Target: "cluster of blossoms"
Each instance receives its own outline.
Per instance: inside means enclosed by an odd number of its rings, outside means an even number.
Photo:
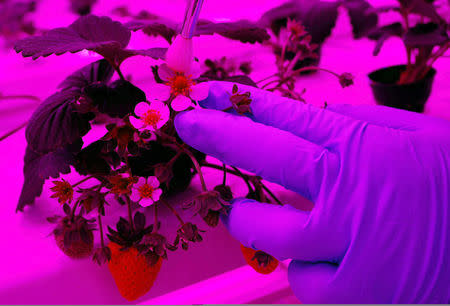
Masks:
[[[164,63],[158,67],[157,82],[152,102],[143,101],[137,104],[133,113],[128,118],[130,125],[108,127],[109,132],[103,139],[113,139],[117,141],[120,151],[130,150],[127,145],[131,139],[136,140],[135,133],[141,134],[138,140],[154,140],[156,137],[149,137],[148,132],[163,137],[160,132],[173,117],[175,112],[183,111],[189,108],[198,106],[198,102],[208,97],[209,87],[207,82],[199,83],[195,81],[200,75],[199,65],[194,65],[190,72],[177,72]],[[157,164],[154,170],[155,176],[141,177],[131,175],[127,172],[114,174],[108,177],[106,184],[101,184],[96,192],[91,189],[81,189],[77,192],[81,193],[79,200],[87,212],[91,211],[93,208],[103,206],[97,200],[93,206],[95,195],[101,194],[103,200],[108,193],[114,195],[120,202],[124,196],[133,202],[139,204],[143,207],[147,207],[158,202],[164,192],[160,187],[160,181],[168,183],[173,176],[171,169],[171,162],[167,164]],[[73,185],[63,179],[59,181],[53,181],[54,185],[51,189],[53,193],[52,198],[57,198],[58,202],[63,204],[72,202],[74,193]],[[206,217],[209,205],[218,212],[223,206],[218,204],[220,200],[217,192],[213,191],[213,200],[203,193],[191,203],[201,203],[202,209],[200,215]],[[100,189],[105,187],[110,190],[102,194]],[[210,204],[205,206],[205,202]]]
[[[305,27],[300,21],[288,18],[286,18],[285,26],[272,29],[274,36],[267,44],[271,46],[275,55],[278,72],[258,82],[261,88],[273,92],[277,91],[283,96],[300,101],[305,102],[303,95],[306,90],[300,91],[296,90],[297,79],[299,75],[319,71],[323,71],[333,75],[337,78],[342,87],[347,87],[353,84],[353,76],[349,73],[338,74],[325,68],[321,68],[317,66],[319,59],[320,49],[320,45],[314,41],[312,35],[308,33]]]
[[[137,105],[134,111],[134,116],[130,116],[130,122],[134,127],[140,131],[148,130],[153,131],[161,129],[168,121],[171,113],[168,104],[174,112],[179,112],[198,105],[197,102],[203,100],[208,96],[209,86],[207,82],[196,84],[194,80],[200,76],[200,71],[199,67],[194,65],[192,71],[185,73],[174,71],[166,64],[159,65],[158,75],[163,84],[158,83],[154,89],[155,95],[154,100],[150,103],[142,102]]]
[[[74,185],[63,179],[54,182],[52,197],[62,204],[65,215],[49,217],[49,221],[56,224],[54,234],[57,244],[65,254],[73,258],[83,258],[92,255],[93,260],[99,264],[107,263],[110,270],[116,280],[120,280],[122,266],[127,263],[119,261],[124,251],[139,259],[142,254],[145,261],[140,264],[140,269],[152,271],[150,279],[146,273],[145,278],[154,280],[161,266],[161,259],[167,259],[169,251],[175,251],[179,246],[186,251],[191,243],[201,242],[203,229],[191,222],[185,222],[174,208],[163,198],[169,194],[173,180],[185,180],[185,176],[192,176],[194,172],[198,173],[203,190],[186,203],[181,208],[201,217],[208,226],[213,227],[218,226],[220,214],[226,214],[233,196],[231,189],[226,183],[226,172],[242,177],[249,187],[249,197],[270,202],[266,197],[260,198],[263,193],[259,178],[253,178],[225,165],[221,167],[206,162],[205,157],[179,141],[174,128],[174,118],[178,112],[198,107],[198,102],[206,98],[209,90],[207,82],[198,82],[200,74],[194,69],[185,73],[174,71],[165,63],[158,67],[155,77],[157,84],[151,99],[136,103],[133,111],[120,120],[106,126],[108,132],[103,138],[87,147],[92,147],[81,159],[81,169],[90,175]],[[104,243],[101,217],[106,215],[105,207],[109,204],[108,194],[122,205],[128,205],[128,218],[120,218],[115,229],[108,227],[107,237],[110,243]],[[161,225],[157,218],[157,209],[160,204],[167,206],[181,223],[171,244],[167,237],[158,232]],[[243,256],[259,273],[268,273],[276,268],[277,260],[262,251],[258,257],[255,250],[246,249]],[[251,101],[250,92],[241,92],[235,84],[230,95],[230,108],[243,115],[251,112]],[[223,183],[209,190],[206,185],[202,172],[203,165],[225,171]],[[98,209],[98,224],[100,231],[101,246],[95,249],[93,232],[96,219],[87,219],[82,215]],[[137,204],[144,208],[153,207],[155,220],[152,225],[146,226],[145,215],[137,210],[133,216],[131,204]],[[100,183],[89,188],[78,188],[75,194],[75,187],[91,178],[97,179]],[[123,296],[130,300],[138,297],[122,287],[122,280],[117,284]],[[186,166],[186,158],[189,164],[188,172],[179,172],[180,164],[176,167],[177,161]],[[112,172],[106,171],[97,165],[105,162],[112,165]],[[150,288],[146,285],[142,292],[139,296]],[[77,207],[81,207],[77,216]],[[261,262],[260,257],[267,259]],[[92,109],[86,99],[87,106]],[[73,195],[79,194],[78,199]]]
[[[153,204],[159,200],[162,194],[162,191],[160,187],[160,183],[155,176],[151,176],[147,178],[141,177],[138,178],[123,174],[119,174],[114,176],[109,179],[111,186],[110,192],[118,196],[128,195],[133,202],[138,203],[143,207],[149,206]]]
[[[134,203],[138,203],[143,207],[147,207],[153,204],[159,200],[163,192],[160,187],[160,183],[154,175],[147,178],[141,177],[137,178],[124,174],[118,174],[109,178],[110,188],[108,193],[118,196],[129,196]],[[50,188],[53,193],[50,198],[56,198],[60,204],[71,203],[73,199],[74,187],[70,183],[63,179],[60,181],[53,181],[54,186]],[[88,212],[101,205],[98,200],[104,200],[104,193],[102,198],[97,197],[100,193],[90,189],[83,189],[81,188],[77,191],[82,194],[78,199],[85,209]]]
[[[51,221],[58,224],[58,234],[70,232],[76,235],[77,231],[92,232],[92,226],[83,218],[83,214],[98,209],[99,219],[105,215],[105,207],[108,203],[106,195],[112,195],[120,204],[124,205],[134,203],[144,207],[155,206],[159,203],[167,204],[181,222],[174,244],[167,243],[167,238],[157,232],[160,225],[159,221],[152,225],[152,230],[135,224],[143,222],[138,214],[128,220],[121,218],[117,226],[117,231],[110,229],[108,236],[110,241],[126,247],[134,246],[154,264],[160,256],[167,258],[166,250],[175,250],[179,242],[184,250],[188,248],[188,242],[197,242],[202,241],[199,228],[191,222],[184,222],[174,209],[163,198],[163,193],[170,189],[169,184],[174,177],[173,167],[177,160],[182,158],[183,154],[188,156],[188,161],[192,160],[195,170],[201,174],[199,162],[189,149],[177,141],[174,134],[173,119],[178,112],[197,107],[198,102],[206,98],[209,90],[208,82],[196,83],[200,75],[198,65],[187,72],[177,72],[164,63],[158,67],[158,72],[155,76],[157,84],[150,102],[144,101],[137,103],[132,113],[115,123],[107,125],[108,133],[101,139],[100,156],[114,165],[115,170],[109,174],[92,175],[73,185],[63,179],[54,182],[52,198],[56,198],[60,204],[64,205],[65,216],[52,216]],[[225,208],[231,198],[231,194],[224,200],[218,191],[208,191],[202,178],[204,191],[182,208],[192,210],[195,215],[200,215],[209,226],[217,226],[220,212],[226,213]],[[151,165],[152,172],[143,170],[142,174],[136,173],[136,168],[131,165],[138,160],[138,168],[149,163],[144,153],[142,163],[139,159],[142,150],[165,150],[165,145],[174,148],[175,152],[169,160]],[[110,247],[104,245],[102,236],[102,245],[94,254],[94,260],[101,264],[111,259]],[[78,188],[79,195],[74,205],[70,206],[74,201],[74,190],[76,186],[92,177],[101,183],[90,188]],[[74,254],[73,247],[80,248],[75,241],[70,239],[60,246],[66,254]],[[89,170],[91,163],[88,158],[81,166]],[[68,224],[73,224],[76,220],[83,225],[69,229]],[[113,149],[108,149],[109,143],[117,145],[117,152]],[[74,215],[78,205],[81,209],[78,216]],[[93,243],[93,238],[89,238],[89,244]],[[85,250],[92,250],[92,246],[88,246]],[[161,154],[155,151],[151,154]]]

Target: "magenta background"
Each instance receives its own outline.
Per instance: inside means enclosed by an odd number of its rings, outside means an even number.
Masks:
[[[51,237],[47,237],[52,227],[45,221],[45,217],[60,210],[56,201],[48,199],[48,183],[44,188],[43,196],[23,214],[14,213],[22,182],[23,157],[25,146],[24,132],[22,131],[0,143],[1,159],[0,163],[2,202],[0,206],[0,222],[3,226],[0,268],[0,303],[49,303],[91,304],[100,303],[122,304],[126,302],[119,294],[106,267],[98,267],[90,261],[73,261],[67,258],[58,250]],[[325,100],[329,103],[374,104],[373,98],[368,84],[367,73],[377,68],[404,62],[404,51],[400,41],[395,39],[389,40],[377,58],[372,56],[373,42],[366,40],[353,41],[347,15],[341,10],[336,28],[323,47],[321,66],[339,72],[350,72],[356,76],[355,85],[343,90],[335,79],[324,73],[319,73],[299,79],[298,86],[307,88],[306,98],[309,103],[321,106]],[[239,244],[230,237],[223,227],[219,227],[204,234],[205,241],[192,247],[189,252],[179,251],[169,255],[169,261],[164,264],[155,286],[140,302],[244,265],[239,249]],[[0,91],[4,94],[32,94],[44,98],[55,91],[56,86],[65,76],[97,58],[87,52],[50,57],[34,61],[23,58],[12,51],[0,50]],[[258,80],[275,71],[274,58],[269,50],[257,45],[245,45],[215,36],[195,37],[196,55],[201,60],[227,55],[252,60],[254,64],[253,79]],[[218,20],[245,18],[255,20],[266,10],[277,5],[283,1],[206,0],[200,17]],[[426,108],[426,114],[450,119],[450,71],[449,58],[441,58],[435,66],[438,70],[432,94]],[[138,1],[100,0],[93,13],[100,15],[107,14],[116,6],[126,4],[135,12],[143,8],[181,21],[184,11],[184,0],[166,1]],[[42,0],[36,17],[40,27],[48,28],[67,25],[77,18],[68,11],[68,1]],[[35,106],[28,101],[10,101],[0,102],[0,133],[3,133],[29,117]],[[124,64],[123,72],[136,75],[136,85],[151,89],[152,77],[147,65],[155,61],[143,58],[134,58]],[[144,48],[167,45],[163,39],[151,39],[140,33],[134,33],[129,48]],[[307,209],[311,205],[296,195],[281,188],[275,187],[283,200]],[[190,190],[171,201],[175,204],[183,202],[199,187],[195,180]],[[220,180],[220,175],[208,172],[208,183],[212,186]],[[87,136],[92,139],[103,133],[102,128],[96,128]],[[242,182],[232,180],[233,187],[243,192]],[[370,2],[377,6],[396,2],[388,0]],[[176,227],[176,220],[169,216],[167,228]],[[105,221],[111,223],[118,219],[117,214]],[[67,177],[76,179],[76,174]],[[387,15],[387,19],[395,17]]]

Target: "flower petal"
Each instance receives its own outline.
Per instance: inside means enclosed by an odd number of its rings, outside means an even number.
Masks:
[[[152,199],[155,201],[159,201],[160,198],[163,192],[162,191],[160,188],[157,189],[153,191]]]
[[[143,128],[145,124],[144,123],[142,120],[137,118],[133,116],[131,116],[130,115],[129,120],[131,124],[134,128],[138,129],[138,130]]]
[[[150,109],[160,111],[160,112],[165,110],[167,107],[168,106],[164,103],[156,99],[150,103]]]
[[[150,198],[142,198],[139,203],[142,207],[147,207],[153,204],[154,202],[154,200]]]
[[[161,118],[156,127],[158,128],[156,129],[159,129],[167,123],[170,117],[170,111],[166,112],[168,113],[161,113]]]
[[[140,199],[140,195],[139,191],[135,188],[133,188],[132,191],[130,198],[133,202],[138,202]]]
[[[203,82],[196,85],[192,86],[192,90],[190,94],[190,96],[193,100],[197,101],[201,101],[207,98],[209,94],[209,85],[207,82]]]
[[[135,184],[134,185],[135,188],[138,188],[142,186],[146,183],[146,179],[143,177],[139,177],[138,182]]]
[[[152,88],[152,92],[151,90],[152,97],[161,101],[165,101],[169,99],[171,91],[170,87],[164,84],[162,84],[156,83]]]
[[[200,77],[201,73],[201,67],[199,62],[195,61],[192,64],[190,74],[192,79],[196,79]]]
[[[186,109],[190,106],[192,105],[192,104],[191,100],[187,97],[183,95],[177,95],[173,101],[172,100],[171,106],[174,111],[182,111]]]
[[[137,104],[134,111],[135,113],[138,117],[142,117],[142,115],[150,109],[150,105],[146,102],[141,102]]]
[[[160,184],[158,180],[155,176],[151,176],[149,177],[148,177],[147,181],[148,185],[149,185],[154,188],[157,188],[159,185]]]
[[[167,82],[168,81],[175,76],[176,73],[170,68],[169,68],[167,64],[163,63],[165,64],[161,64],[158,69],[158,74],[161,79],[162,80]]]

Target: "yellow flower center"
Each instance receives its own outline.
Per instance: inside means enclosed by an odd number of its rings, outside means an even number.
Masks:
[[[139,187],[138,186],[138,191],[142,199],[143,198],[151,198],[153,194],[154,190],[155,189],[148,184],[146,183]]]
[[[70,196],[73,194],[73,190],[71,186],[67,186],[69,187],[64,187],[62,190],[61,194],[63,195]]]
[[[151,109],[144,114],[142,118],[144,122],[147,126],[155,126],[161,119],[161,115],[159,111],[152,109]]]
[[[190,77],[183,74],[178,74],[175,76],[170,80],[169,80],[168,84],[171,88],[171,93],[175,95],[181,94],[186,96],[189,95],[189,94],[191,90],[191,86],[195,84],[194,83]]]

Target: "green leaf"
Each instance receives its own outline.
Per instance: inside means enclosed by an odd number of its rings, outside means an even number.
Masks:
[[[445,20],[438,14],[434,5],[424,0],[398,0],[403,8],[407,10],[408,12],[416,14],[422,16],[430,18],[433,22],[438,23],[445,23]]]
[[[110,81],[114,73],[114,68],[104,59],[102,59],[86,66],[76,71],[66,78],[58,87],[62,90],[71,90],[80,91],[85,87],[93,83],[106,82]]]
[[[32,115],[27,126],[25,134],[29,147],[37,153],[47,153],[52,152],[74,142],[87,133],[90,129],[89,119],[92,119],[90,115],[85,115],[75,112],[74,103],[78,97],[78,93],[71,91],[64,91],[56,93],[45,100],[35,111]]]
[[[16,52],[21,53],[25,57],[31,57],[36,59],[42,56],[48,56],[52,54],[60,55],[69,52],[75,53],[84,50],[91,50],[96,52],[107,58],[114,58],[114,54],[123,49],[127,46],[130,40],[131,32],[120,23],[112,20],[108,17],[99,17],[92,15],[83,16],[78,19],[68,27],[58,28],[49,31],[40,36],[29,37],[17,42],[14,48]]]
[[[262,42],[270,38],[266,30],[259,25],[246,20],[241,20],[234,22],[216,23],[206,20],[199,20],[193,36],[210,35],[217,34],[230,39],[248,43]],[[181,30],[181,26],[174,22],[168,19],[160,17],[155,17],[150,20],[134,20],[125,24],[130,30],[135,31],[141,30],[146,34],[150,36],[161,36],[171,44],[173,37],[177,35]]]
[[[134,20],[129,22],[124,25],[132,31],[136,31],[141,30],[147,35],[155,37],[160,36],[164,38],[168,43],[171,43],[174,36],[176,36],[180,29],[176,23],[168,19],[156,16],[150,20]]]
[[[328,2],[317,0],[297,0],[295,1],[290,1],[268,11],[262,16],[258,23],[264,27],[271,28],[275,35],[278,35],[281,28],[285,28],[287,23],[287,19],[290,18],[301,22],[312,37],[312,43],[322,44],[330,34],[336,23],[338,12],[339,2]]]
[[[427,47],[431,47],[444,44],[448,42],[449,38],[447,34],[445,29],[437,24],[433,23],[428,23],[426,24],[419,24],[412,28],[408,30],[404,37],[404,42],[407,47],[414,48]]]
[[[401,23],[396,22],[396,23],[391,24],[374,29],[369,33],[368,37],[371,39],[376,40],[376,44],[373,53],[374,56],[378,55],[381,49],[381,48],[386,40],[392,37],[401,37],[403,34],[404,29]]]
[[[230,39],[239,41],[245,43],[261,43],[264,41],[269,39],[270,37],[266,30],[258,25],[249,21],[245,20],[240,20],[235,22],[219,23],[214,23],[210,21],[204,20],[200,20],[197,25],[195,32],[195,36],[206,35],[210,35],[217,34]]]
[[[373,8],[367,1],[363,0],[346,0],[343,5],[347,8],[352,26],[352,30],[354,38],[357,39],[364,37],[373,29],[377,26],[378,22],[378,16]]]
[[[56,178],[61,174],[65,174],[70,173],[70,165],[73,165],[75,155],[82,147],[82,139],[78,139],[72,144],[67,145],[63,148],[58,149],[53,152],[45,153],[40,153],[36,152],[29,146],[27,146],[24,160],[24,182],[17,207],[15,211],[23,211],[25,206],[33,204],[36,197],[41,195],[44,183],[49,177]]]
[[[86,87],[83,93],[92,100],[92,103],[97,106],[99,111],[113,117],[117,117],[122,118],[133,112],[135,107],[139,102],[146,101],[146,96],[144,92],[129,82],[124,80],[117,80],[109,86],[102,84],[93,84],[90,86]]]

